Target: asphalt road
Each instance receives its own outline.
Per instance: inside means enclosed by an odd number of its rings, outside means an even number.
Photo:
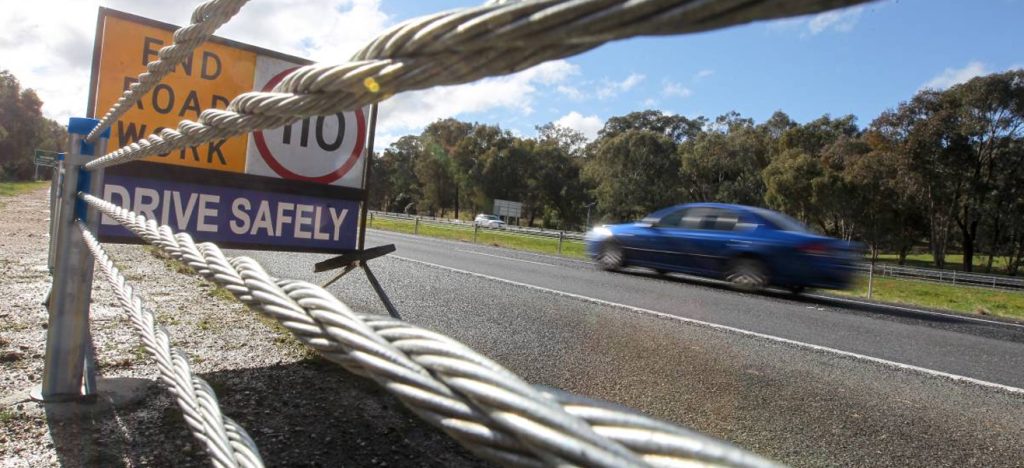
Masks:
[[[585,262],[469,244],[370,230],[367,246],[394,243],[399,250],[370,264],[405,319],[451,336],[491,357],[532,382],[629,405],[644,412],[731,441],[759,453],[797,466],[1022,466],[1024,456],[1024,328],[907,311],[848,307],[825,300],[736,293],[715,283],[679,277],[660,277],[646,272],[612,273],[598,271]],[[312,274],[312,265],[326,255],[244,252],[256,258],[274,275],[323,283],[330,274]],[[363,274],[357,270],[328,288],[356,310],[384,312]]]

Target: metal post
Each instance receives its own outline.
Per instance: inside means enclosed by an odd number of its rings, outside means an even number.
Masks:
[[[417,235],[418,235],[420,221],[420,217],[418,215],[415,220],[414,229],[414,234]]]
[[[371,285],[383,303],[390,316],[397,319],[402,319],[399,313],[392,303],[375,276],[365,262],[360,262],[361,265]]]
[[[39,169],[39,163],[35,164],[34,174],[33,181],[38,181],[39,177],[38,175]]]
[[[84,242],[80,230],[74,225],[79,219],[94,231],[98,223],[98,213],[76,197],[79,191],[100,194],[102,187],[102,171],[88,172],[81,168],[87,161],[103,153],[110,133],[109,128],[94,144],[88,144],[84,138],[99,121],[93,119],[71,118],[68,128],[69,136],[69,148],[64,161],[64,174],[61,186],[59,217],[56,221],[58,237],[56,244],[54,275],[49,304],[49,317],[44,368],[39,397],[45,401],[65,401],[83,398],[83,383],[94,380],[84,372],[93,372],[93,366],[85,366],[89,345],[88,319],[93,269],[93,259]]]
[[[873,281],[874,261],[871,261],[869,269],[869,281],[867,293],[867,298],[872,299]]]
[[[373,104],[371,108],[371,113],[369,131],[367,141],[367,157],[364,164],[363,183],[364,195],[366,195],[360,203],[360,217],[359,230],[357,244],[357,250],[362,251],[365,246],[365,234],[367,219],[369,199],[368,197],[369,189],[370,172],[372,167],[374,152],[375,129],[377,118],[378,108],[378,104]]]
[[[596,202],[592,202],[590,203],[585,205],[587,209],[587,219],[586,223],[585,230],[589,230],[591,226],[590,223],[591,212],[591,208],[596,204]]]
[[[51,276],[53,273],[57,234],[57,219],[59,218],[60,204],[57,199],[60,197],[60,186],[62,182],[64,153],[60,153],[55,163],[51,180],[50,197],[49,202],[50,206],[49,215],[49,245],[47,266]]]
[[[476,243],[478,242],[479,225],[478,224],[474,224],[473,242]]]
[[[369,213],[369,216],[368,227],[372,228],[374,218],[373,213]]]
[[[560,231],[559,233],[558,242],[558,254],[560,255],[562,254],[562,250],[564,237],[564,232]]]
[[[952,284],[955,285],[956,285],[956,271],[954,270],[952,274]]]

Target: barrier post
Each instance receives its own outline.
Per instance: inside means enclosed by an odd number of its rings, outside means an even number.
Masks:
[[[419,230],[420,218],[418,215],[415,220],[414,229],[414,234],[417,235],[418,235]]]
[[[560,231],[559,230],[558,243],[558,255],[562,255],[563,242],[564,238],[564,232]]]
[[[85,141],[86,136],[99,121],[93,119],[71,118],[68,126],[69,140],[60,189],[54,258],[54,272],[48,309],[49,317],[42,383],[38,393],[32,396],[45,401],[70,401],[92,396],[94,389],[94,365],[88,365],[90,344],[88,319],[93,271],[93,259],[75,223],[80,220],[95,231],[98,224],[98,213],[76,197],[79,192],[100,194],[102,187],[102,171],[90,172],[80,167],[104,151],[110,134],[108,128],[93,145]]]
[[[867,293],[867,300],[872,298],[873,281],[874,265],[874,261],[870,262],[869,273]],[[884,265],[883,268],[884,270]]]
[[[478,242],[479,224],[474,224],[473,242],[476,243]]]
[[[56,221],[59,216],[59,210],[60,204],[57,200],[61,193],[59,189],[62,180],[63,170],[64,153],[59,153],[56,160],[51,179],[51,183],[49,201],[49,242],[47,268],[52,276],[54,268],[54,259],[57,235],[56,230],[57,223]]]

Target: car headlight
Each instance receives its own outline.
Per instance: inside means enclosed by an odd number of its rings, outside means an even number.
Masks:
[[[610,229],[603,226],[595,227],[586,234],[586,238],[593,240],[596,240],[605,238],[610,237],[613,235]]]

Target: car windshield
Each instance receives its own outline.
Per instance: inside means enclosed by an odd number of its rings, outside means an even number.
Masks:
[[[787,215],[777,212],[765,209],[755,208],[754,211],[777,229],[785,231],[796,232],[810,232],[809,228],[799,221]]]

